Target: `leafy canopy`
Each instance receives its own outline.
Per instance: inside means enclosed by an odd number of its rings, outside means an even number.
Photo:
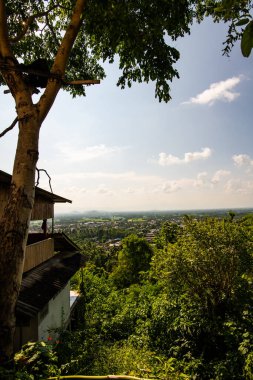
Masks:
[[[72,50],[65,75],[68,81],[80,79],[103,79],[105,75],[102,63],[106,61],[113,62],[116,58],[122,71],[117,83],[121,88],[130,87],[133,82],[144,82],[155,81],[155,96],[166,102],[170,100],[170,91],[169,82],[180,76],[174,66],[180,56],[179,52],[174,46],[174,40],[190,32],[190,27],[195,18],[199,22],[205,17],[211,15],[215,22],[225,21],[229,24],[227,38],[225,42],[224,53],[229,54],[235,42],[242,38],[242,52],[244,56],[249,56],[253,45],[253,23],[251,13],[252,1],[246,0],[137,0],[87,0],[86,5],[82,18],[82,25]],[[63,36],[68,25],[76,0],[50,0],[16,1],[6,0],[9,36],[13,51],[19,62],[30,63],[39,58],[46,58],[52,65]],[[65,85],[65,89],[73,95],[86,95],[83,85],[69,86]]]
[[[132,234],[122,240],[122,248],[119,253],[118,258],[118,264],[112,273],[112,278],[118,287],[126,287],[132,285],[130,284],[139,283],[141,278],[141,273],[148,271],[150,267],[150,263],[153,252],[151,247],[148,243],[144,238],[140,238],[133,234]]]
[[[159,254],[154,261],[154,267],[156,275],[160,281],[165,281],[168,287],[173,289],[174,294],[185,292],[192,302],[196,302],[200,304],[202,309],[211,315],[231,303],[236,302],[241,298],[241,287],[245,290],[249,275],[251,275],[252,261],[252,246],[247,229],[242,228],[239,224],[224,220],[220,221],[215,219],[209,219],[202,221],[198,221],[190,220],[185,224],[183,232],[175,244],[170,244],[166,253],[162,252],[162,259]]]
[[[145,1],[127,0],[87,0],[84,12],[82,26],[72,50],[66,72],[67,80],[82,79],[102,79],[105,75],[101,64],[105,61],[113,62],[116,56],[122,73],[117,83],[122,89],[126,86],[131,86],[133,82],[141,82],[156,81],[155,94],[160,100],[168,101],[170,98],[168,81],[172,81],[173,77],[179,77],[174,65],[179,58],[179,52],[173,45],[173,41],[189,32],[194,15],[193,7],[196,1],[176,0]],[[9,36],[15,56],[20,62],[29,63],[38,58],[46,58],[52,63],[71,16],[75,0],[58,1],[54,0],[43,1],[39,0],[27,1],[16,1],[6,0]],[[73,95],[85,95],[84,88],[80,85],[73,87],[66,86],[66,90],[70,91]]]
[[[217,22],[223,21],[229,24],[227,36],[224,45],[223,51],[225,55],[229,55],[236,41],[241,40],[241,50],[244,57],[249,57],[253,46],[253,30],[252,9],[253,7],[252,0],[203,0],[205,1],[200,0],[198,6],[198,16],[209,16],[213,17],[214,21]]]

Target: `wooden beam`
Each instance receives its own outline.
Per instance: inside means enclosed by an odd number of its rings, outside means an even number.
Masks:
[[[100,80],[91,80],[93,79],[88,80],[84,80],[80,79],[82,80],[65,81],[63,81],[64,84],[71,85],[87,85],[96,84],[100,84]]]

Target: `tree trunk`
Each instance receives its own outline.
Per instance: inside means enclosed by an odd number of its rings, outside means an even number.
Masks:
[[[0,364],[11,358],[13,351],[13,340],[15,328],[15,307],[18,296],[22,276],[25,250],[31,213],[34,201],[34,190],[36,163],[38,159],[38,144],[40,127],[37,109],[32,103],[30,95],[30,102],[22,101],[17,104],[17,110],[19,118],[19,134],[14,165],[9,199],[0,223],[0,328]]]

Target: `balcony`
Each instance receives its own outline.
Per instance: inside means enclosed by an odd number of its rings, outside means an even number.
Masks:
[[[54,253],[54,239],[50,237],[46,237],[42,234],[29,234],[27,245],[25,253],[25,259],[23,272],[26,272],[52,257]]]

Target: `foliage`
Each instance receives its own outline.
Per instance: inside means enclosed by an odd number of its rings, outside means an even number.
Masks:
[[[159,269],[157,274],[160,279],[164,279],[170,287],[173,286],[173,292],[177,293],[183,289],[191,298],[191,299],[201,303],[204,310],[211,314],[216,311],[222,309],[221,305],[225,305],[237,297],[236,302],[239,302],[241,287],[246,288],[248,283],[247,276],[250,275],[252,263],[251,250],[252,248],[246,231],[241,228],[238,224],[208,219],[202,222],[190,222],[185,226],[183,235],[178,239],[177,243],[168,247],[168,255],[158,262]],[[169,268],[169,273],[166,271],[162,268]]]
[[[130,235],[122,240],[122,248],[118,255],[118,264],[113,271],[111,277],[116,285],[119,287],[126,287],[134,283],[140,283],[142,273],[148,271],[150,267],[150,263],[153,252],[151,247],[148,243],[144,238],[139,238],[135,235]]]
[[[52,345],[44,342],[31,342],[33,343],[28,343],[23,347],[21,351],[16,354],[14,359],[16,366],[15,379],[27,379],[31,380],[44,379],[50,376],[56,376],[60,374],[57,364],[57,357]]]
[[[252,279],[252,216],[247,216],[240,219],[230,216],[223,219],[207,218],[199,221],[185,217],[176,240],[153,252],[144,240],[131,235],[123,241],[122,249],[124,260],[133,261],[138,268],[136,273],[145,268],[145,274],[125,286],[117,285],[114,278],[102,267],[90,262],[84,269],[82,277],[82,288],[84,300],[83,315],[83,322],[77,331],[63,332],[60,341],[54,348],[54,357],[58,358],[57,365],[62,375],[78,374],[93,375],[113,373],[165,380],[192,379],[236,380],[253,378],[253,302]],[[33,376],[36,366],[30,368],[29,376]],[[165,230],[170,232],[170,225],[166,225]],[[123,271],[119,258],[118,267]]]
[[[91,331],[99,337],[102,348],[97,348],[99,354],[93,363],[98,370],[107,372],[120,370],[133,375],[130,369],[135,367],[135,359],[141,365],[143,352],[150,352],[152,359],[146,359],[144,369],[149,368],[151,376],[162,378],[231,379],[250,378],[251,374],[252,342],[251,338],[253,322],[252,318],[253,296],[251,287],[252,271],[252,256],[251,229],[241,220],[235,223],[232,217],[223,220],[211,219],[197,221],[191,218],[184,218],[184,225],[177,237],[177,241],[156,250],[146,274],[146,280],[115,289],[115,282],[110,282],[113,277],[88,269],[84,287],[86,292],[85,331]],[[135,237],[128,237],[123,246],[123,251],[131,252],[131,243],[140,241]],[[145,376],[134,368],[134,375]],[[132,361],[124,367],[129,357]]]
[[[252,334],[252,319],[251,312],[253,304],[252,282],[252,244],[249,238],[248,231],[238,224],[222,220],[207,219],[203,221],[189,221],[184,227],[183,233],[174,245],[170,244],[166,252],[157,252],[153,262],[153,275],[161,286],[162,291],[153,304],[150,328],[151,340],[153,347],[164,354],[171,355],[182,361],[190,362],[201,359],[201,365],[195,374],[201,369],[202,375],[206,371],[206,378],[219,378],[240,379],[245,358],[241,355],[240,348],[244,341],[244,334]]]
[[[241,40],[241,50],[244,57],[249,57],[253,46],[253,23],[251,11],[253,6],[251,0],[211,0],[205,1],[199,0],[199,7],[198,11],[199,15],[212,16],[215,22],[223,21],[229,23],[228,30],[227,38],[224,44],[225,46],[223,51],[225,55],[229,55],[236,41]]]
[[[176,242],[181,232],[181,228],[178,223],[173,222],[169,221],[167,221],[163,223],[163,224],[160,232],[156,239],[156,244],[157,248],[166,248],[168,244],[168,243],[172,243],[172,244]]]
[[[71,231],[67,234],[73,239],[76,240],[78,244],[83,244],[85,240],[90,241],[92,239],[102,243],[105,242],[110,239],[123,238],[129,234],[129,233],[126,228],[116,228],[113,226],[105,226],[101,225],[103,226],[90,226],[88,227],[86,226],[80,230],[76,231]]]
[[[179,53],[172,43],[168,44],[167,35],[172,41],[189,32],[194,15],[193,8],[194,1],[179,0],[175,1],[147,1],[137,2],[133,0],[125,2],[116,0],[104,1],[97,1],[89,0],[86,5],[81,28],[71,52],[66,73],[67,80],[101,78],[105,75],[100,63],[107,60],[113,62],[115,56],[119,57],[119,66],[122,72],[117,84],[122,88],[126,86],[131,86],[133,82],[141,82],[156,81],[155,93],[159,100],[169,101],[170,97],[168,81],[179,76],[174,66],[179,57]],[[10,0],[6,1],[9,31],[13,45],[13,51],[17,58],[28,64],[38,58],[46,58],[52,63],[59,47],[63,35],[66,29],[73,7],[74,2],[69,0],[61,1],[61,5],[54,0],[25,2],[21,1],[14,2]],[[66,86],[64,87],[74,95],[84,95],[84,88],[80,86]],[[24,34],[25,27],[29,23],[29,27]]]

